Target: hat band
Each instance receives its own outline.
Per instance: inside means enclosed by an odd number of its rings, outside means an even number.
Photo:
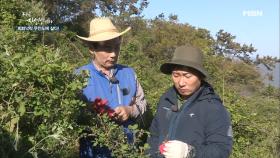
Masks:
[[[107,30],[102,30],[96,31],[92,33],[90,33],[90,36],[94,36],[98,34],[100,34],[106,32],[117,32],[117,29],[105,29]]]

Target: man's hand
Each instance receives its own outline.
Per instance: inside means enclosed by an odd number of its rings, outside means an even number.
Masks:
[[[114,109],[115,113],[115,118],[120,121],[122,121],[122,122],[127,120],[130,116],[132,112],[132,107],[130,106],[119,106]]]
[[[169,141],[165,143],[164,144],[164,149],[162,151],[164,152],[162,153],[165,157],[166,158],[186,158],[188,156],[189,152],[189,145],[181,141],[175,140],[171,140],[173,141]]]

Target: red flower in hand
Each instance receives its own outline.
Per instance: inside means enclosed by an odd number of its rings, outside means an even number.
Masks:
[[[115,115],[115,111],[108,106],[108,101],[106,99],[102,99],[98,97],[98,98],[95,99],[92,105],[93,110],[100,114],[104,114],[105,113],[111,118],[113,118]]]

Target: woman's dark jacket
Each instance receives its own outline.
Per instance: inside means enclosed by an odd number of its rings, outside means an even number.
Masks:
[[[177,92],[175,87],[171,87],[166,93],[161,96],[155,117],[152,122],[150,129],[151,136],[147,139],[150,146],[149,154],[153,157],[163,157],[159,152],[159,146],[163,141],[172,140],[177,140],[182,141],[193,147],[192,153],[192,157],[201,158],[228,158],[231,152],[233,139],[232,136],[232,128],[229,114],[223,105],[220,98],[215,93],[212,87],[207,82],[203,82],[202,86],[183,104],[181,108],[176,111],[177,103]]]

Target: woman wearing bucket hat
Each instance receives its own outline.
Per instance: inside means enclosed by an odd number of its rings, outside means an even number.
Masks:
[[[192,157],[201,158],[224,158],[229,157],[232,147],[232,128],[229,114],[223,105],[221,100],[210,85],[205,80],[208,75],[202,64],[202,54],[200,50],[191,46],[185,45],[177,48],[171,61],[163,64],[160,68],[161,72],[165,74],[171,74],[173,86],[162,95],[160,99],[155,117],[152,122],[150,129],[150,137],[148,138],[148,142],[151,147],[148,152],[153,157],[180,158]]]
[[[82,90],[83,98],[88,102],[95,102],[99,99],[106,100],[106,106],[113,110],[113,119],[117,120],[124,128],[124,130],[128,138],[129,143],[133,143],[133,133],[128,129],[128,125],[132,124],[134,118],[141,116],[146,110],[146,102],[142,88],[136,77],[136,75],[133,69],[127,66],[117,64],[118,56],[120,51],[121,39],[122,35],[129,31],[130,27],[120,33],[109,18],[95,18],[90,23],[89,37],[85,37],[77,36],[87,44],[89,48],[89,52],[92,57],[90,63],[81,67],[76,71],[79,73],[84,70],[88,71],[90,76],[86,87]],[[104,153],[97,151],[98,155],[92,157],[112,157],[106,151]]]

